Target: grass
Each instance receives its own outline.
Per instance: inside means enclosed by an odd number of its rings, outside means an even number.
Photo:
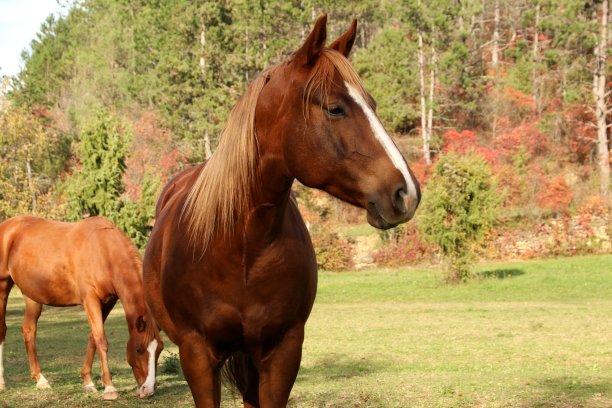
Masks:
[[[339,273],[321,273],[317,300],[308,324],[301,368],[290,402],[291,407],[606,407],[612,406],[612,255],[479,265],[474,280],[464,285],[450,286],[442,284],[441,273],[434,269],[416,269],[406,268]],[[5,374],[8,390],[0,395],[0,406],[17,407],[143,406],[147,405],[185,407],[194,404],[180,372],[170,369],[158,376],[158,390],[153,398],[142,401],[135,397],[135,382],[123,356],[127,337],[125,322],[120,309],[113,311],[106,324],[110,344],[110,361],[116,386],[121,390],[120,400],[109,404],[100,400],[100,395],[87,395],[81,392],[79,373],[88,333],[84,316],[79,308],[45,308],[39,326],[38,347],[43,371],[54,388],[49,391],[37,391],[29,378],[26,357],[19,330],[24,305],[16,290],[9,301],[8,334],[5,349]],[[177,348],[167,342],[161,360],[168,359],[163,366],[174,367]],[[224,407],[242,406],[225,392]]]
[[[380,231],[373,227],[366,223],[360,224],[353,224],[341,225],[336,228],[341,234],[351,238],[365,237],[379,234]]]

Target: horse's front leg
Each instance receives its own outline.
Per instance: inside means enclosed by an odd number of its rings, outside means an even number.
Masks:
[[[24,295],[25,305],[25,316],[22,325],[22,333],[28,358],[30,368],[31,378],[37,381],[36,386],[37,388],[42,389],[50,388],[49,383],[43,375],[40,368],[36,347],[36,339],[37,323],[42,311],[42,305],[39,303],[25,296]]]
[[[108,343],[104,331],[104,320],[102,314],[102,308],[101,303],[97,296],[93,295],[85,297],[83,304],[91,329],[91,336],[93,338],[97,351],[99,355],[102,373],[102,382],[105,387],[103,395],[103,399],[108,400],[116,400],[118,397],[118,392],[112,382],[112,377],[109,369],[107,356],[108,348]]]
[[[302,346],[304,338],[304,324],[297,324],[286,333],[279,344],[256,363],[259,367],[259,406],[269,408],[286,407],[289,399],[290,393],[298,373],[302,354]]]
[[[196,333],[192,333],[183,337],[179,346],[179,352],[181,365],[184,376],[187,381],[194,399],[196,408],[215,408],[220,406],[220,380],[219,376],[222,363],[214,354],[212,348],[208,345],[203,337]]]
[[[93,392],[97,391],[91,376],[91,372],[96,349],[96,344],[94,336],[92,331],[89,337],[84,361],[81,372],[81,378],[82,376],[85,391],[89,392]],[[116,303],[116,300],[111,301],[111,302],[101,305],[102,318],[103,324]]]

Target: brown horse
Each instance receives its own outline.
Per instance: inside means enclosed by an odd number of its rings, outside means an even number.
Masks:
[[[41,372],[36,351],[36,327],[43,305],[62,306],[83,305],[91,330],[81,374],[86,391],[97,391],[90,374],[96,349],[100,357],[104,389],[103,398],[109,400],[118,399],[118,393],[113,385],[107,358],[108,345],[104,330],[104,322],[119,298],[124,308],[129,331],[126,355],[137,382],[139,396],[144,397],[153,394],[154,390],[157,359],[163,347],[158,328],[150,314],[144,299],[141,270],[142,264],[140,255],[130,240],[109,221],[101,217],[93,217],[74,223],[56,222],[29,216],[18,216],[10,219],[0,224],[0,389],[4,389],[2,354],[7,327],[5,321],[7,301],[11,288],[15,284],[21,289],[25,302],[25,316],[22,328],[32,378],[37,381],[37,388],[48,388],[49,384]]]
[[[305,324],[314,302],[317,283],[317,268],[311,240],[291,193],[292,182],[296,179],[307,186],[321,189],[345,201],[367,210],[369,224],[379,228],[389,228],[412,218],[420,199],[419,186],[402,156],[376,116],[374,102],[347,59],[355,39],[356,21],[343,36],[326,48],[326,16],[321,16],[302,47],[286,61],[265,71],[252,83],[231,112],[216,151],[208,162],[179,173],[165,188],[158,202],[157,218],[144,258],[144,281],[147,303],[160,326],[178,346],[182,368],[198,407],[214,407],[220,404],[220,375],[223,367],[242,395],[245,407],[285,407],[300,365]]]

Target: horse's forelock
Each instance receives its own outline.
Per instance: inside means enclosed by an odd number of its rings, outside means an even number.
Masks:
[[[366,101],[370,101],[371,99],[366,91],[361,79],[346,57],[335,50],[326,47],[322,52],[309,77],[306,82],[304,93],[303,110],[303,114],[307,123],[309,120],[309,111],[308,107],[311,102],[314,95],[319,95],[325,100],[329,93],[336,70],[345,82],[353,86],[363,96]]]

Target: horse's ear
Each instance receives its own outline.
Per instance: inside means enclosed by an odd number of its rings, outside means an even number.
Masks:
[[[142,315],[140,315],[136,320],[136,328],[138,332],[143,332],[147,329],[146,328],[147,323]]]
[[[357,21],[358,20],[354,19],[351,24],[348,30],[341,36],[332,43],[329,47],[339,52],[348,58],[351,50],[354,44],[356,38],[357,28]]]
[[[295,58],[303,64],[305,65],[309,65],[316,61],[325,45],[326,39],[326,30],[327,14],[323,14],[316,22],[312,30],[299,50],[295,53]]]

